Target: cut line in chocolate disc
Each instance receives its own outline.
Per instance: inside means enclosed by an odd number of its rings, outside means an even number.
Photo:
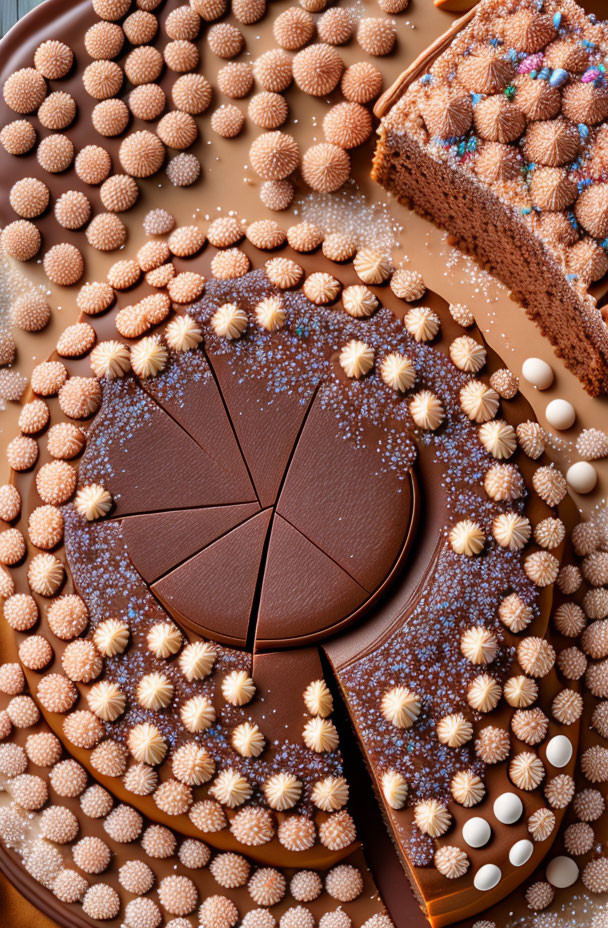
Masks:
[[[318,384],[305,397],[271,392],[264,382],[221,361],[221,357],[212,360],[216,380],[207,380],[203,391],[221,399],[224,405],[215,404],[214,421],[219,421],[222,449],[217,462],[212,442],[192,439],[183,416],[164,408],[167,401],[136,384],[123,387],[126,401],[143,402],[151,426],[135,428],[126,440],[114,434],[104,443],[114,476],[110,488],[119,490],[116,508],[132,562],[161,604],[186,628],[230,646],[260,651],[293,648],[329,637],[360,617],[386,588],[396,569],[403,564],[411,539],[416,493],[413,475],[382,466],[374,441],[356,443],[342,434],[334,411],[325,401]],[[230,472],[225,460],[226,422],[232,425],[234,453],[244,461],[262,505],[242,498],[251,487],[234,474],[223,483],[218,474]],[[92,431],[121,426],[119,394],[117,414],[113,415],[112,396]],[[182,476],[192,475],[191,487],[198,487],[189,508]],[[192,381],[187,387],[187,399],[196,401],[199,385]],[[261,432],[254,442],[257,420]]]

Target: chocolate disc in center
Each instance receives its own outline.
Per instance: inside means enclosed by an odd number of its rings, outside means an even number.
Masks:
[[[200,634],[237,647],[262,650],[293,647],[327,637],[356,619],[375,601],[405,557],[412,531],[414,500],[413,477],[382,466],[375,441],[353,441],[344,435],[334,409],[323,398],[324,384],[311,387],[306,395],[270,391],[260,378],[239,375],[219,358],[209,357],[214,376],[187,381],[178,407],[170,397],[156,393],[153,384],[131,384],[121,401],[138,407],[138,426],[124,440],[109,443],[116,506],[130,558],[154,594],[179,623]],[[122,417],[102,416],[95,429],[121,427]]]

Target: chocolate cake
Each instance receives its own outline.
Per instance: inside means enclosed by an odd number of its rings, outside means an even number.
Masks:
[[[594,295],[594,286],[608,271],[606,248],[607,161],[605,150],[608,110],[608,95],[604,73],[607,42],[605,25],[571,1],[548,0],[540,5],[533,0],[483,0],[428,49],[381,98],[374,111],[382,120],[373,171],[374,178],[404,201],[448,230],[470,252],[502,280],[551,341],[558,354],[594,396],[608,390],[608,335]]]
[[[266,4],[233,0],[230,20],[220,2],[165,3],[157,15],[154,0],[94,0],[64,14],[79,29],[73,48],[61,39],[49,5],[21,48],[12,45],[2,107],[2,242],[30,280],[46,284],[15,302],[12,319],[28,332],[43,328],[62,306],[80,311],[57,335],[55,352],[34,366],[19,418],[19,433],[6,447],[11,480],[0,488],[0,595],[3,601],[0,730],[0,868],[25,895],[63,927],[199,928],[563,928],[576,906],[596,915],[607,886],[603,784],[608,783],[606,647],[608,526],[603,515],[579,524],[566,479],[514,373],[487,343],[470,310],[428,289],[420,273],[339,227],[324,228],[298,215],[247,221],[219,207],[222,192],[206,189],[210,212],[175,220],[165,177],[202,195],[214,146],[195,142],[199,132],[234,133],[236,105],[224,103],[199,127],[213,93],[198,69],[199,29],[214,56],[233,60],[216,80],[223,96],[240,100],[252,89],[239,24],[257,28]],[[295,137],[269,124],[286,112],[279,96],[294,75],[299,91],[316,97],[336,92],[344,65],[336,48],[348,25],[337,7],[315,21],[294,6],[273,19],[277,48],[256,58],[253,70],[263,89],[247,117],[266,131],[247,141],[249,161],[276,207],[301,183],[325,197],[349,175],[348,149],[372,131],[367,104],[381,91],[375,67],[352,70],[319,142],[300,155]],[[373,56],[392,50],[396,29],[388,17],[357,26],[360,47]]]
[[[564,479],[542,460],[542,436],[522,399],[502,400],[486,379],[502,368],[478,335],[466,334],[432,293],[407,305],[388,286],[363,284],[354,267],[300,254],[287,247],[264,256],[247,241],[244,248],[213,248],[175,261],[177,276],[192,272],[207,280],[202,298],[137,341],[120,335],[126,312],[152,298],[118,291],[108,312],[81,317],[95,332],[95,347],[85,357],[50,361],[66,372],[43,391],[51,410],[51,429],[73,421],[84,449],[73,464],[41,447],[33,479],[20,473],[17,482],[29,530],[56,505],[62,517],[62,542],[42,543],[5,606],[29,687],[48,726],[97,783],[144,819],[263,867],[334,869],[351,862],[357,841],[348,804],[350,781],[339,752],[327,658],[405,869],[431,925],[450,925],[486,909],[524,883],[546,855],[563,814],[561,794],[543,807],[540,780],[571,782],[579,721],[564,725],[549,707],[565,686],[555,665],[559,634],[546,638],[550,614],[562,601],[551,592],[564,554]],[[517,823],[501,829],[492,806],[519,795]],[[537,809],[544,808],[553,828],[539,842],[529,839]],[[56,704],[45,683],[58,677],[78,699]],[[468,830],[482,819],[494,836],[477,850]],[[36,629],[21,614],[33,593],[39,603]],[[535,460],[515,448],[518,422],[520,439]],[[239,276],[224,276],[226,262]]]

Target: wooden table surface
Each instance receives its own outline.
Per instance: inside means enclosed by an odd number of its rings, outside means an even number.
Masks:
[[[4,35],[19,19],[33,8],[39,4],[40,0],[0,0],[0,35]]]

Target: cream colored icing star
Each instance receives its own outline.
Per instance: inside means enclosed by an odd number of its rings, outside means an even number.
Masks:
[[[101,341],[91,352],[90,357],[91,368],[97,377],[112,380],[122,377],[128,372],[131,366],[129,349],[125,344],[115,340]]]
[[[347,377],[357,379],[366,375],[372,369],[374,362],[374,350],[364,342],[357,339],[352,339],[342,347],[339,358],[339,362]]]
[[[243,757],[257,757],[263,752],[265,745],[265,738],[257,725],[249,722],[245,722],[235,728],[232,733],[232,744],[235,750]]]
[[[333,699],[328,687],[324,680],[320,679],[311,682],[304,691],[303,698],[307,710],[312,716],[317,715],[324,718],[330,715],[333,710]]]
[[[416,379],[416,373],[415,368],[411,360],[406,356],[402,354],[395,352],[386,356],[382,361],[380,365],[380,374],[383,381],[394,390],[400,392],[405,392],[413,387]]]
[[[130,730],[127,741],[129,749],[136,761],[154,766],[161,763],[167,751],[167,745],[157,727],[149,723],[142,723],[135,726]]]
[[[180,711],[180,718],[185,728],[190,732],[195,733],[206,730],[212,725],[216,718],[216,712],[211,702],[205,697],[200,695],[189,698],[183,705]]]
[[[382,790],[385,800],[390,807],[396,810],[403,808],[407,799],[408,791],[408,786],[404,777],[397,770],[389,770],[384,773],[382,777]]]
[[[485,536],[480,526],[475,522],[469,519],[458,521],[451,529],[449,535],[449,540],[452,548],[456,553],[471,556],[478,554],[482,551],[485,541]]]
[[[241,805],[249,799],[252,793],[252,788],[246,778],[233,769],[229,768],[220,773],[211,787],[210,792],[220,803],[231,808],[235,808]]]
[[[308,721],[304,727],[303,734],[304,741],[308,748],[318,753],[332,752],[338,745],[338,733],[333,723],[328,719],[324,719],[320,717],[314,717]]]
[[[168,358],[168,353],[166,347],[162,345],[157,336],[148,336],[143,338],[132,347],[131,352],[131,365],[135,373],[139,376],[145,378],[153,377],[159,374],[165,368]]]
[[[236,670],[229,673],[222,681],[221,688],[225,700],[235,706],[241,706],[250,702],[254,695],[256,688],[254,682],[245,670],[238,671]]]
[[[97,716],[105,721],[114,721],[123,713],[126,706],[126,698],[117,684],[107,681],[100,681],[91,688],[87,695],[87,700],[90,708]]]
[[[195,349],[201,342],[203,338],[201,328],[189,314],[186,314],[177,316],[168,324],[165,335],[167,343],[171,349],[177,352],[183,352]]]
[[[262,788],[269,806],[278,811],[284,811],[291,808],[296,805],[301,795],[302,787],[302,782],[294,775],[290,773],[278,773],[266,780]]]
[[[311,798],[314,804],[323,811],[330,812],[339,810],[347,803],[349,796],[349,787],[347,781],[342,777],[327,777],[322,780],[315,782],[311,796]]]
[[[235,340],[241,337],[247,328],[248,324],[248,318],[246,312],[234,303],[225,303],[217,309],[211,319],[211,325],[216,335],[231,340]]]
[[[91,484],[81,488],[77,493],[75,498],[74,505],[78,513],[88,521],[96,521],[109,513],[113,503],[112,496],[105,488],[98,484]]]
[[[421,701],[417,694],[405,686],[397,686],[384,693],[382,700],[381,707],[384,717],[396,727],[406,729],[412,726],[420,714],[421,708]]]
[[[141,706],[148,709],[156,710],[167,707],[173,698],[174,688],[169,679],[163,674],[157,672],[153,672],[142,677],[137,686],[137,698]]]
[[[94,631],[93,638],[95,645],[102,655],[110,657],[123,652],[128,645],[129,637],[129,630],[128,626],[124,621],[117,619],[106,619]]]

